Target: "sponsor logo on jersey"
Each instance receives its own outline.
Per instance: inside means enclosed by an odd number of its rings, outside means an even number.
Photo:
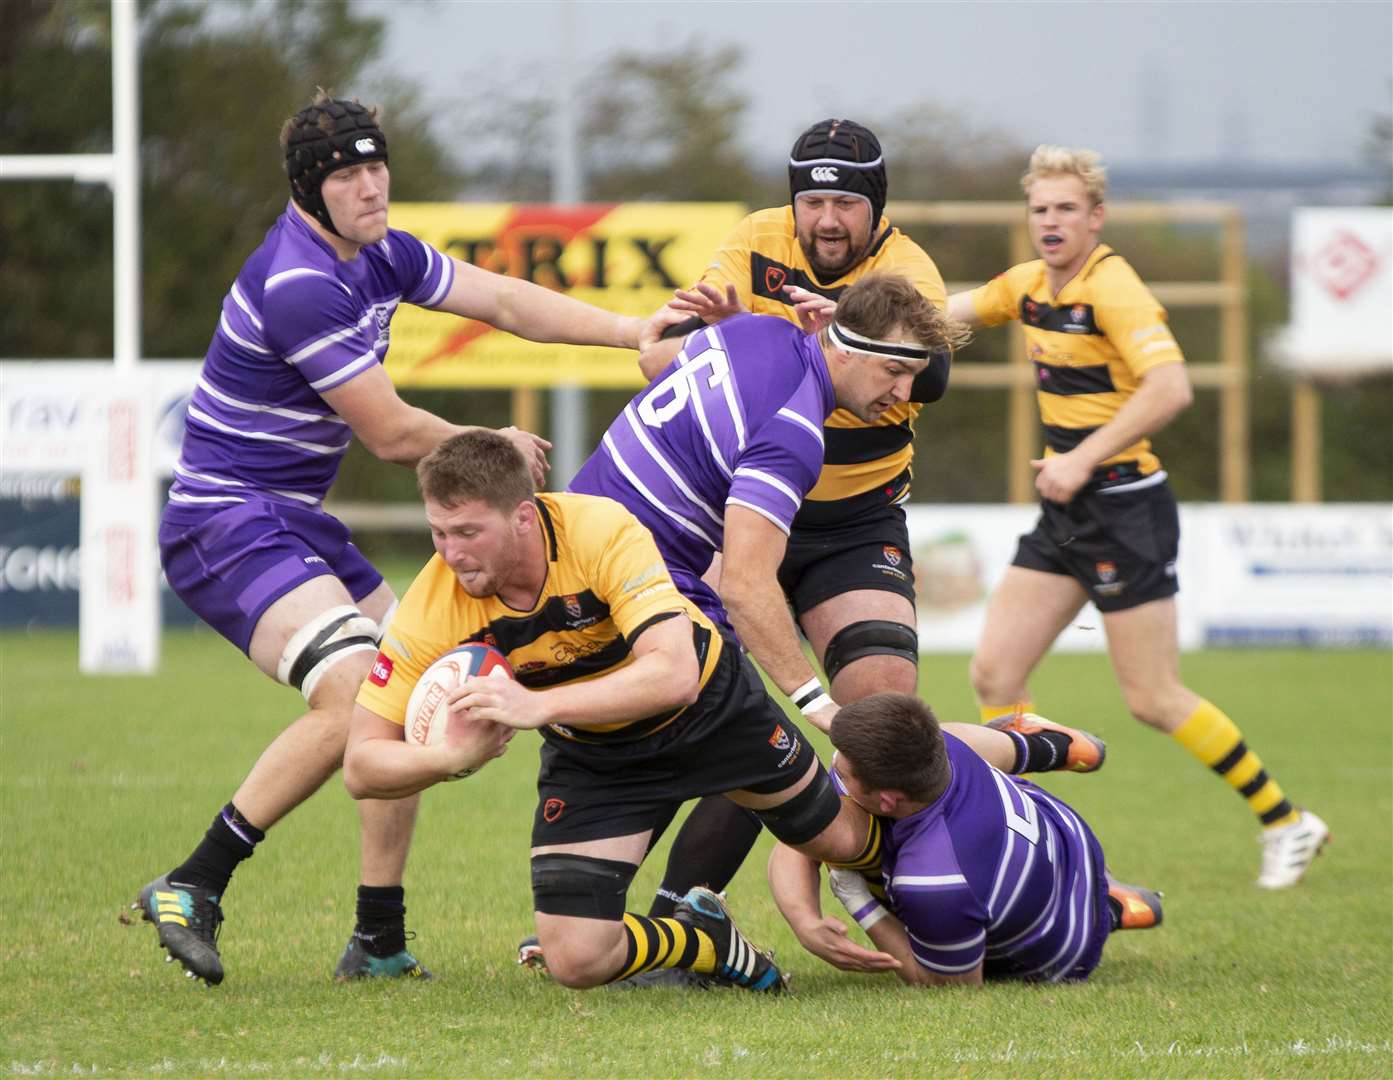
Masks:
[[[783,289],[788,277],[786,269],[780,266],[772,265],[765,268],[765,285],[769,293],[778,294]]]
[[[368,680],[379,687],[385,686],[393,673],[393,661],[380,651],[372,664]]]
[[[781,725],[776,725],[773,732],[768,740],[771,746],[778,750],[784,750],[789,748],[791,744],[790,737]]]
[[[549,823],[553,823],[561,817],[565,809],[566,804],[564,800],[555,797],[546,799],[543,808],[543,817],[545,822]]]

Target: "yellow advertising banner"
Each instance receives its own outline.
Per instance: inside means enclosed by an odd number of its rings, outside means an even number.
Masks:
[[[602,308],[624,314],[647,316],[671,299],[674,288],[690,286],[712,261],[715,251],[747,211],[736,203],[643,203],[570,205],[394,203],[390,223],[460,260],[561,291]],[[396,384],[406,386],[498,388],[543,387],[570,384],[601,388],[621,388],[642,386],[634,352],[607,348],[545,345],[527,341],[473,320],[403,305],[393,320],[386,368]]]

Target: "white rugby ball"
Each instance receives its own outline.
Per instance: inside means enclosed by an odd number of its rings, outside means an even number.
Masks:
[[[494,647],[480,643],[466,643],[450,650],[433,662],[420,677],[409,698],[404,723],[404,735],[407,742],[423,746],[444,742],[448,725],[447,697],[468,676],[479,675],[513,677],[512,669],[505,656]]]

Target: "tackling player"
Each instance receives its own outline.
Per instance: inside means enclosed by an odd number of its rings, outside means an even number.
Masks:
[[[935,349],[903,398],[871,418],[840,409],[823,421],[824,452],[822,470],[790,524],[777,579],[801,630],[827,674],[831,699],[843,703],[882,690],[916,691],[918,651],[911,552],[902,504],[909,498],[914,421],[924,403],[937,401],[947,388],[949,353]],[[927,303],[942,309],[946,299],[942,277],[930,257],[884,217],[888,177],[880,144],[873,132],[851,120],[829,119],[810,126],[795,142],[789,157],[790,205],[752,213],[735,228],[694,290],[679,292],[675,303],[711,322],[746,310],[799,322],[796,299],[810,295],[834,302],[871,273],[892,273],[906,278]],[[710,800],[694,809],[675,841],[652,912],[665,912],[691,883],[709,882],[719,888],[731,879],[758,836],[758,823],[723,801]],[[678,343],[665,340],[640,358],[645,375],[652,378],[672,357]],[[725,597],[746,573],[728,553],[720,563],[720,593]],[[771,592],[764,601],[782,613],[786,600]],[[742,641],[763,664],[757,645],[737,626]]]
[[[971,675],[984,720],[1003,726],[1029,697],[1027,679],[1057,636],[1090,598],[1102,614],[1111,661],[1129,709],[1139,721],[1169,734],[1244,797],[1263,825],[1260,887],[1283,888],[1298,882],[1329,836],[1327,826],[1315,813],[1293,807],[1228,715],[1180,682],[1175,601],[1179,523],[1175,498],[1148,439],[1190,405],[1192,395],[1181,352],[1166,322],[1166,314],[1126,260],[1098,240],[1105,218],[1106,173],[1096,152],[1040,145],[1024,177],[1029,232],[1040,259],[1013,267],[984,286],[951,297],[949,309],[956,320],[989,326],[1019,318],[1037,377],[1037,397],[1048,446],[1043,457],[1033,461],[1042,512],[1033,532],[1021,538],[1016,557],[991,599]]]
[[[551,975],[570,988],[592,987],[658,968],[689,969],[748,990],[776,993],[784,989],[780,970],[739,933],[720,897],[705,888],[689,891],[672,918],[649,918],[624,911],[628,885],[676,802],[718,792],[750,809],[779,839],[816,858],[850,863],[864,855],[865,828],[842,803],[805,738],[768,696],[754,667],[720,627],[675,588],[651,535],[632,514],[610,499],[578,494],[535,494],[526,461],[513,445],[496,433],[472,431],[449,438],[420,462],[417,476],[437,554],[417,577],[387,628],[376,665],[358,695],[345,762],[345,780],[355,799],[398,799],[475,769],[502,753],[514,730],[540,730],[543,740],[530,859],[536,927]],[[466,640],[486,642],[507,655],[517,679],[470,678],[452,696],[447,742],[424,749],[404,742],[404,711],[417,679],[438,655]],[[824,373],[812,386],[812,402],[832,404]],[[693,379],[705,383],[713,370],[710,357]]]
[[[380,459],[411,465],[459,427],[400,401],[383,367],[394,312],[402,302],[473,318],[533,340],[637,348],[642,323],[455,260],[387,224],[390,180],[386,139],[373,110],[320,92],[313,104],[285,122],[281,136],[292,201],[242,268],[227,295],[187,417],[182,450],[159,533],[162,562],[172,588],[196,614],[244,652],[263,673],[301,692],[310,708],[273,740],[186,860],[142,889],[136,904],[157,928],[161,944],[194,976],[218,984],[224,973],[216,944],[224,892],[238,863],[251,856],[268,829],[317,790],[341,764],[355,694],[374,657],[380,629],[396,602],[390,588],[351,542],[347,528],[321,506],[353,437]],[[416,800],[360,803],[361,869],[356,928],[335,972],[340,977],[426,974],[406,947],[402,876],[416,811]],[[541,480],[546,441],[511,428],[502,434]]]
[[[848,801],[863,810],[881,841],[879,873],[866,876],[846,869],[831,870],[832,889],[877,948],[899,960],[898,974],[907,984],[981,984],[986,977],[1054,981],[1086,978],[1099,962],[1107,936],[1114,930],[1150,928],[1162,922],[1159,893],[1114,881],[1106,872],[1102,849],[1086,822],[1066,803],[1028,781],[1003,774],[969,746],[941,729],[931,709],[913,696],[885,692],[845,706],[833,720],[834,774]],[[818,865],[799,852],[780,844],[771,855],[768,873],[777,904],[805,949],[846,970],[870,970],[865,950],[848,939],[843,923],[820,912]]]

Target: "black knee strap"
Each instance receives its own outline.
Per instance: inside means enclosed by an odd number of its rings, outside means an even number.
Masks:
[[[531,870],[534,910],[547,914],[617,921],[623,918],[627,889],[638,867],[626,862],[560,853],[545,853],[531,857]]]
[[[826,649],[823,665],[830,683],[841,669],[856,660],[873,655],[890,655],[902,657],[917,666],[919,652],[917,634],[913,628],[892,620],[863,620],[846,625],[833,636]]]
[[[752,811],[777,839],[792,846],[804,844],[826,829],[840,813],[841,801],[826,770],[819,761],[817,774],[803,790],[779,806]]]

